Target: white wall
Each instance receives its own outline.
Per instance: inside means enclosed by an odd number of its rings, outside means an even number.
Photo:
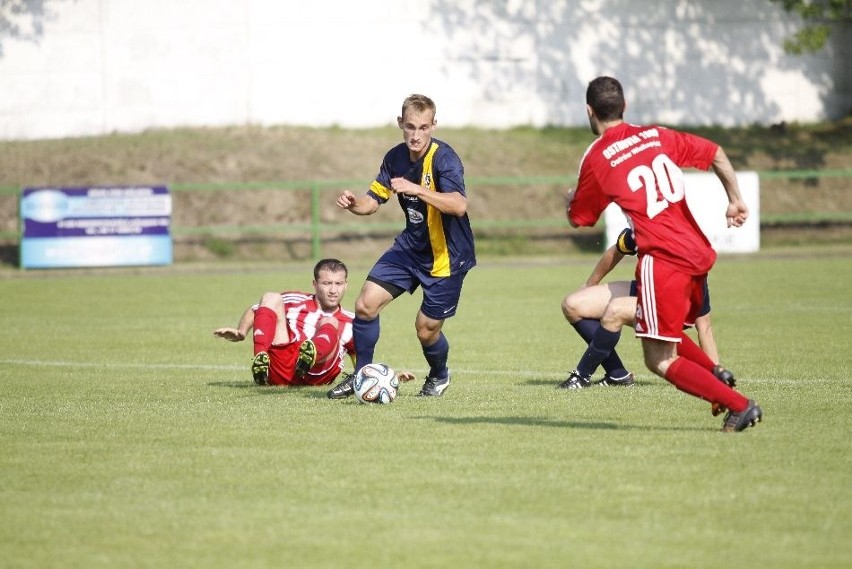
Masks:
[[[288,124],[357,127],[391,124],[405,95],[422,91],[437,100],[439,123],[450,126],[585,125],[583,102],[586,83],[600,73],[621,78],[628,96],[628,119],[635,122],[736,125],[788,121],[807,122],[842,116],[850,110],[849,42],[837,41],[817,56],[787,57],[781,47],[783,38],[796,29],[797,20],[766,0],[551,0],[359,0],[73,0],[21,0],[26,12],[13,16],[0,4],[0,24],[4,18],[20,29],[0,31],[0,139],[31,139],[137,131],[154,127],[241,124]]]

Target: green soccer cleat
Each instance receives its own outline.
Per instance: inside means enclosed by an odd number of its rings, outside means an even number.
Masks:
[[[297,377],[304,377],[314,365],[316,362],[316,346],[312,340],[305,340],[300,347],[298,357],[295,368],[295,373]]]
[[[259,385],[266,385],[268,380],[268,373],[270,361],[267,352],[259,352],[254,357],[252,364],[252,375],[255,383]]]

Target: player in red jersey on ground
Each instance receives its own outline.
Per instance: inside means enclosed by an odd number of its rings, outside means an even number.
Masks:
[[[702,306],[705,279],[716,258],[715,252],[690,213],[685,200],[682,168],[713,169],[723,185],[729,201],[726,213],[728,226],[741,226],[748,218],[748,209],[740,194],[734,169],[722,148],[708,139],[658,126],[639,126],[624,122],[625,100],[621,84],[612,77],[598,77],[589,83],[586,95],[587,111],[591,130],[600,137],[591,144],[582,158],[577,186],[568,196],[568,219],[573,226],[593,226],[609,203],[616,202],[632,223],[639,255],[636,272],[637,290],[636,334],[642,341],[645,363],[649,369],[685,392],[731,410],[723,422],[722,431],[741,431],[761,420],[762,412],[759,406],[716,378],[711,372],[687,357],[677,355],[677,343],[683,340],[683,322],[693,322]]]
[[[263,294],[259,303],[246,309],[236,328],[221,328],[214,330],[213,335],[235,342],[243,341],[250,330],[254,330],[254,358],[252,364],[252,375],[258,385],[323,385],[331,383],[343,371],[345,354],[355,354],[352,327],[353,313],[342,308],[340,304],[347,288],[348,270],[344,263],[336,259],[323,259],[314,266],[313,294],[301,292],[268,292]]]

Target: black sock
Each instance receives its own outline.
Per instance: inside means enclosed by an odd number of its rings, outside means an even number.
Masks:
[[[584,377],[590,377],[601,364],[606,359],[610,356],[618,342],[621,331],[611,332],[602,327],[600,327],[577,365],[577,372]]]
[[[615,350],[618,339],[616,339],[609,351],[602,361],[597,361],[594,365],[593,372],[600,364],[607,373],[614,377],[622,377],[628,374],[621,359]],[[590,345],[598,330],[602,328],[600,320],[584,318],[577,322],[571,324],[580,336],[585,340]]]

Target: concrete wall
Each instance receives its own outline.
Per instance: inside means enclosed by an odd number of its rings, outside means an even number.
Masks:
[[[849,35],[815,56],[785,56],[780,44],[800,23],[767,0],[479,0],[113,0],[21,0],[22,13],[11,13],[10,3],[0,3],[0,139],[35,139],[134,131],[160,127],[243,124],[288,124],[357,127],[391,124],[405,95],[422,91],[437,100],[439,122],[446,126],[585,125],[583,100],[586,82],[599,74],[613,74],[625,83],[629,121],[733,125],[787,121],[808,122],[846,115],[851,107]]]

